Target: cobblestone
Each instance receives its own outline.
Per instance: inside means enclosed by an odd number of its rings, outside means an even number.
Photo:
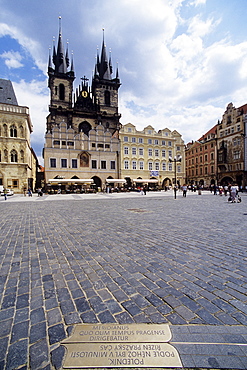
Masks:
[[[204,192],[202,196],[190,193],[184,199],[179,192],[176,201],[171,193],[149,193],[145,196],[133,194],[59,195],[27,198],[15,195],[6,202],[0,198],[1,213],[0,254],[0,326],[0,369],[60,370],[66,350],[59,343],[70,334],[77,323],[169,323],[172,333],[171,344],[177,348],[184,368],[197,368],[247,369],[247,332],[246,207],[247,195],[242,195],[242,204],[228,204],[225,198]],[[232,220],[226,226],[226,219]]]

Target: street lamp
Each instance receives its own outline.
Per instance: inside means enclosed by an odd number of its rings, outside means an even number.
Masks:
[[[177,167],[176,166],[177,162],[180,162],[181,164],[182,156],[178,155],[178,157],[176,156],[174,156],[173,160],[172,157],[169,157],[169,162],[174,162],[174,167],[175,179],[174,194],[174,199],[176,199],[177,183],[176,175],[177,171]]]

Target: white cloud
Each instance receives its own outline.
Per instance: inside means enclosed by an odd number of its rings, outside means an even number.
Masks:
[[[33,81],[28,83],[22,80],[18,83],[14,82],[13,84],[17,99],[19,105],[26,106],[29,108],[29,112],[30,116],[34,129],[31,135],[31,142],[32,146],[35,150],[37,156],[41,156],[41,151],[43,147],[45,131],[46,131],[46,118],[48,114],[49,95],[47,85],[47,81]]]
[[[19,68],[24,66],[25,65],[21,63],[22,57],[20,53],[19,52],[9,51],[10,52],[5,52],[0,55],[1,58],[5,59],[5,63],[9,69],[12,68]]]
[[[43,62],[43,57],[40,44],[31,37],[29,37],[23,34],[22,30],[12,25],[10,27],[8,24],[4,23],[0,23],[0,37],[2,37],[8,35],[12,38],[18,41],[18,42],[32,57],[34,62],[40,70],[42,70],[45,74],[47,65]]]

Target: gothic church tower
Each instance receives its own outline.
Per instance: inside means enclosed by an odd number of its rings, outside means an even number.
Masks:
[[[76,179],[80,180],[89,179],[99,187],[104,187],[108,179],[119,178],[119,155],[120,145],[119,141],[120,117],[118,110],[118,91],[121,84],[117,67],[115,77],[113,77],[113,69],[111,59],[107,57],[106,45],[103,37],[101,55],[98,54],[90,87],[89,80],[85,75],[79,85],[74,92],[73,85],[75,77],[73,62],[69,57],[68,46],[65,53],[62,39],[61,20],[60,18],[57,48],[53,45],[53,56],[49,55],[48,72],[48,85],[50,92],[49,114],[47,118],[44,155],[46,183],[53,183],[49,180],[64,179],[68,180]],[[68,188],[70,181],[64,182]]]

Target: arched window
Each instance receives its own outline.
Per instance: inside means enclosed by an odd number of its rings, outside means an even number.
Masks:
[[[92,127],[91,126],[87,121],[84,121],[80,123],[79,126],[79,132],[82,132],[88,136],[88,134]]]
[[[59,84],[59,98],[60,100],[64,100],[65,98],[65,88],[63,84]]]
[[[3,136],[5,136],[6,138],[7,134],[7,126],[5,123],[3,126]]]
[[[10,128],[10,137],[17,137],[17,130],[15,125],[12,125]]]
[[[105,96],[105,105],[110,106],[110,92],[107,90],[106,89],[104,94]]]
[[[16,150],[12,150],[11,153],[11,162],[17,162],[17,154]]]

